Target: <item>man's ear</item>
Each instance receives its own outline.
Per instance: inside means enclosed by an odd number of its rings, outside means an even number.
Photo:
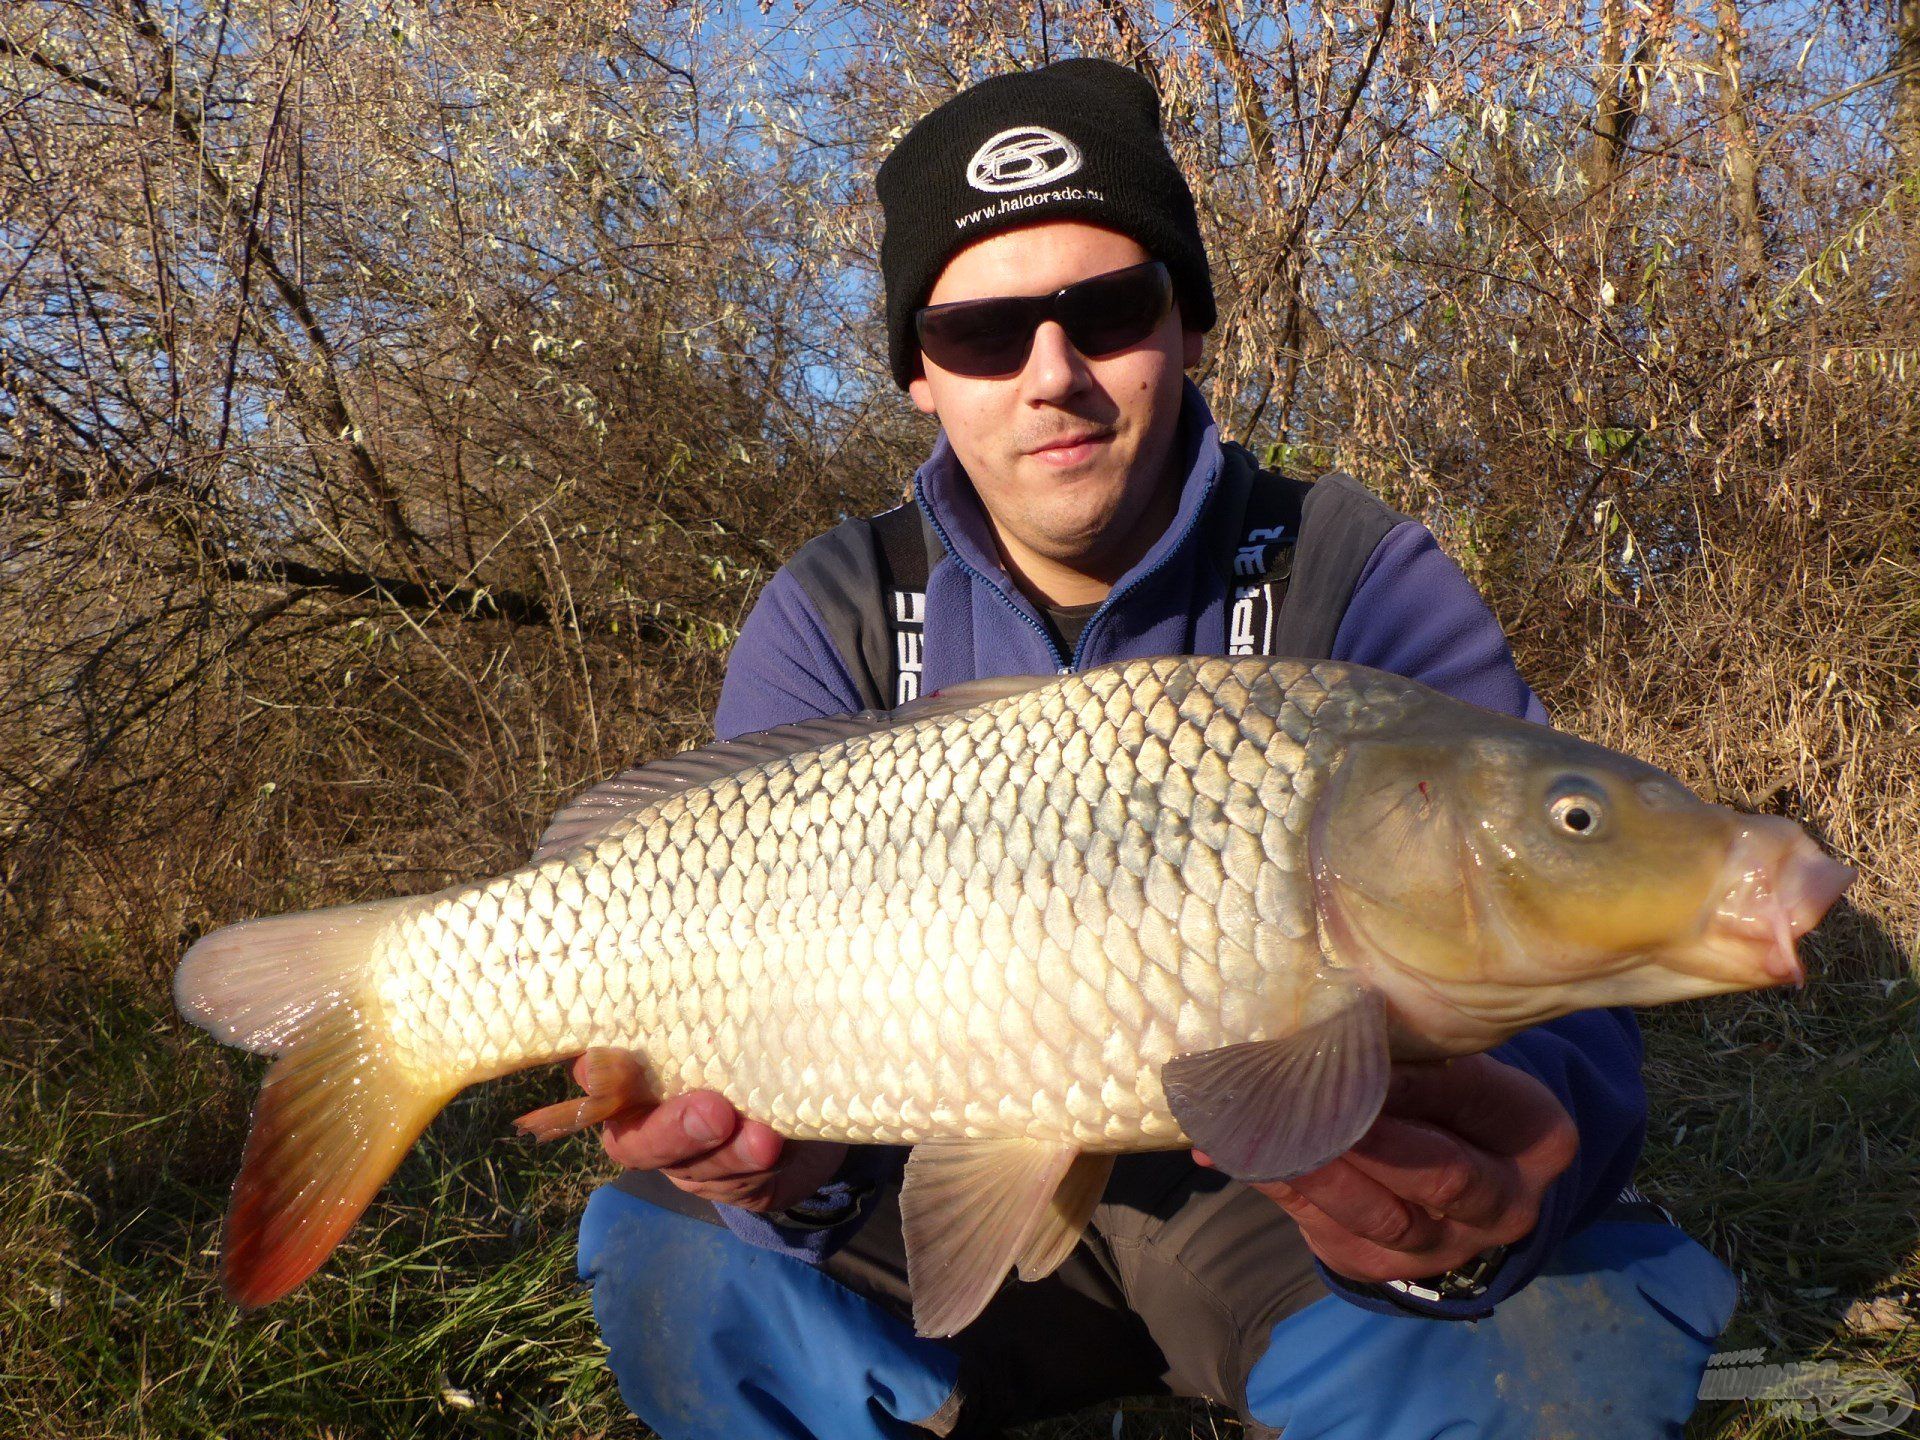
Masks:
[[[924,413],[931,416],[936,413],[933,393],[929,382],[923,373],[910,381],[908,391],[915,405]]]
[[[1183,332],[1183,368],[1191,368],[1199,364],[1202,358],[1204,342],[1204,332],[1186,328]]]

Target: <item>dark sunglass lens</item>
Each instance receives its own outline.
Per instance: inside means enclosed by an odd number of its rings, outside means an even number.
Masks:
[[[1029,303],[1018,298],[963,303],[926,309],[918,313],[917,331],[924,353],[939,366],[953,373],[977,377],[1007,374],[1023,368],[1036,323]]]
[[[1097,358],[1139,343],[1153,333],[1167,313],[1172,299],[1171,281],[1162,265],[1155,263],[1082,282],[1061,299],[1062,320],[1070,339],[1083,355]]]

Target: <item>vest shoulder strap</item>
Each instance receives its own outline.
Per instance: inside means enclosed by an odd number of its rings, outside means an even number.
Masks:
[[[1406,519],[1345,473],[1331,471],[1313,483],[1261,468],[1242,445],[1223,444],[1224,466],[1217,503],[1220,523],[1211,540],[1225,567],[1230,591],[1228,654],[1329,659],[1338,629],[1370,557],[1387,533]]]
[[[787,562],[786,570],[801,587],[821,619],[828,637],[859,692],[863,707],[884,709],[892,705],[892,638],[886,609],[887,587],[869,519],[848,519],[831,531],[808,542]]]
[[[1223,446],[1224,461],[1213,509],[1215,520],[1208,540],[1229,588],[1227,652],[1231,656],[1275,655],[1279,619],[1287,604],[1304,502],[1310,486],[1282,474],[1260,470],[1245,448],[1231,443]]]
[[[802,547],[785,567],[808,596],[867,708],[889,709],[919,696],[923,631],[924,597],[928,577],[941,552],[937,537],[915,503],[910,501],[874,517],[850,519]]]
[[[883,591],[883,605],[890,636],[890,673],[883,678],[883,691],[891,696],[891,707],[920,698],[923,665],[925,600],[928,577],[944,552],[937,535],[918,503],[911,501],[873,518],[871,525]]]
[[[869,522],[882,571],[891,589],[924,594],[932,566],[939,557],[939,544],[917,503],[911,500],[872,518]]]

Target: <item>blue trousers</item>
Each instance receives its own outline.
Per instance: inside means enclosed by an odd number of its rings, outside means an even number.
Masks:
[[[1285,1440],[1424,1440],[1559,1436],[1681,1437],[1705,1366],[1738,1298],[1734,1278],[1716,1258],[1671,1225],[1640,1220],[1596,1223],[1568,1240],[1538,1278],[1484,1321],[1458,1322],[1373,1314],[1325,1292],[1273,1324],[1237,1395],[1211,1395],[1236,1407],[1255,1434],[1283,1430]],[[964,1414],[962,1358],[951,1342],[921,1339],[894,1313],[810,1265],[749,1246],[721,1227],[605,1186],[593,1196],[582,1221],[579,1262],[625,1403],[666,1440],[873,1440],[977,1433]],[[1129,1393],[1165,1393],[1147,1372]],[[1066,1364],[1074,1346],[1057,1345]]]

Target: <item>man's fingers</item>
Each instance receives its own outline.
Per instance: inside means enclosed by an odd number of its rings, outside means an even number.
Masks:
[[[779,1209],[812,1195],[838,1171],[847,1151],[846,1145],[815,1141],[789,1141],[761,1125],[762,1136],[748,1143],[747,1154],[756,1165],[767,1153],[754,1147],[763,1141],[767,1151],[777,1147],[777,1160],[767,1167],[729,1177],[690,1179],[674,1168],[662,1172],[678,1187],[708,1200],[762,1212]],[[752,1121],[742,1129],[756,1128]]]
[[[729,1180],[685,1181],[670,1171],[663,1172],[676,1187],[713,1204],[726,1205],[757,1212],[778,1208],[772,1199],[773,1183],[766,1175]]]
[[[1564,1107],[1550,1089],[1524,1071],[1482,1053],[1445,1062],[1408,1062],[1396,1065],[1384,1113],[1399,1119],[1429,1121],[1494,1155],[1516,1156],[1545,1142],[1556,1142],[1556,1133],[1571,1124]]]
[[[779,1164],[783,1144],[782,1137],[765,1125],[754,1121],[745,1121],[724,1144],[688,1162],[663,1167],[674,1183],[701,1184],[708,1182],[737,1180],[751,1177],[766,1178]]]
[[[1315,1254],[1339,1274],[1362,1280],[1412,1279],[1450,1269],[1495,1243],[1515,1243],[1536,1223],[1540,1197],[1554,1176],[1571,1163],[1579,1143],[1573,1122],[1552,1092],[1523,1071],[1483,1055],[1448,1063],[1396,1064],[1384,1112],[1365,1136],[1341,1158],[1286,1183],[1257,1186],[1293,1215]]]
[[[1333,1224],[1355,1236],[1389,1250],[1405,1252],[1425,1251],[1443,1239],[1446,1224],[1393,1194],[1385,1185],[1342,1158],[1288,1181],[1274,1197],[1287,1207],[1284,1190],[1291,1190],[1324,1215]]]
[[[1397,1280],[1415,1280],[1462,1265],[1483,1247],[1474,1240],[1463,1238],[1471,1233],[1447,1226],[1447,1233],[1432,1247],[1417,1254],[1379,1245],[1347,1231],[1299,1193],[1291,1191],[1286,1199],[1273,1195],[1297,1222],[1315,1254],[1336,1273],[1350,1280],[1375,1283]]]
[[[653,1169],[684,1165],[705,1156],[732,1139],[740,1127],[740,1117],[728,1101],[713,1091],[698,1091],[673,1098],[641,1116],[623,1115],[610,1120],[602,1129],[603,1144],[610,1156],[626,1168]]]
[[[1399,1198],[1462,1224],[1485,1228],[1498,1226],[1507,1218],[1522,1187],[1513,1162],[1505,1157],[1490,1155],[1453,1134],[1425,1123],[1382,1116],[1344,1158]]]

